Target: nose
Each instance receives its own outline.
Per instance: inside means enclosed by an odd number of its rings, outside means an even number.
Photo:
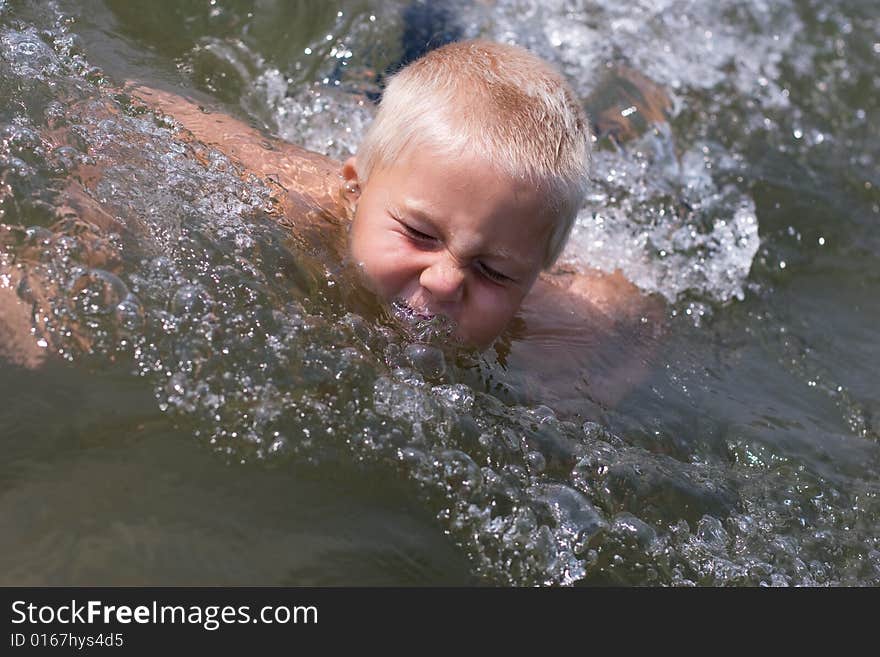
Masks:
[[[443,255],[422,271],[419,281],[421,286],[428,291],[435,302],[450,303],[457,302],[462,298],[466,273],[463,267],[456,263],[447,255]]]

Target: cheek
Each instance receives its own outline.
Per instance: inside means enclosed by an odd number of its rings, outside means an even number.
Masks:
[[[401,242],[398,235],[387,229],[383,230],[369,225],[356,223],[352,227],[349,240],[349,248],[351,257],[360,267],[368,282],[375,292],[386,298],[399,294],[401,290],[415,274],[416,268],[410,253]]]
[[[506,326],[516,313],[522,301],[522,295],[506,290],[484,289],[473,295],[471,307],[465,312],[466,321],[462,322],[462,326],[477,340],[482,343],[491,342]]]
[[[352,221],[349,232],[349,251],[352,258],[358,263],[363,262],[365,258],[369,258],[370,254],[375,251],[372,244],[375,240],[375,231],[371,223],[370,218],[368,213],[364,212],[359,208]]]

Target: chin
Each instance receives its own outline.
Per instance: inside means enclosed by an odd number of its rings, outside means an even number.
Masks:
[[[482,352],[490,348],[494,343],[500,334],[496,334],[489,337],[474,338],[466,333],[461,334],[457,334],[457,339],[462,346]]]

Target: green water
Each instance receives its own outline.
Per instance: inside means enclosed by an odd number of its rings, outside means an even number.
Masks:
[[[529,371],[511,365],[453,363],[437,378],[406,357],[406,340],[388,327],[356,316],[328,277],[311,275],[314,253],[305,252],[263,213],[268,192],[258,181],[242,181],[220,156],[210,165],[178,149],[167,125],[129,107],[114,89],[128,79],[195,94],[276,135],[341,159],[354,148],[373,111],[356,100],[405,49],[408,3],[155,2],[147,8],[124,2],[0,3],[0,225],[0,265],[55,287],[41,330],[51,358],[32,371],[0,359],[0,584],[468,584],[875,585],[880,577],[878,485],[880,255],[877,153],[880,10],[862,2],[555,2],[448,3],[448,17],[464,35],[516,40],[559,65],[586,100],[611,64],[626,64],[666,87],[674,104],[669,126],[621,149],[598,143],[594,188],[565,257],[571,262],[622,270],[641,287],[669,299],[669,335],[654,373],[614,409],[595,402],[576,383],[590,371],[561,371],[575,383],[535,400]],[[94,195],[126,228],[108,242],[123,264],[114,280],[84,264],[82,235],[53,225],[51,205],[70,180],[70,163],[103,153],[115,158]],[[59,126],[78,136],[65,151],[54,147],[48,133]],[[87,350],[66,333],[73,325],[91,338]],[[109,121],[92,110],[101,102],[116,108]]]

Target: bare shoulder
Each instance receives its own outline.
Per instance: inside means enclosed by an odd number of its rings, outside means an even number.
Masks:
[[[639,325],[661,321],[665,314],[665,303],[656,296],[646,294],[625,277],[619,270],[609,273],[594,269],[578,270],[568,267],[559,267],[542,275],[530,294],[527,303],[544,307],[548,302],[552,304],[563,303],[570,307],[571,312],[587,312],[593,316],[600,315],[604,323]]]
[[[580,271],[557,269],[540,277],[524,302],[520,314],[522,326],[511,349],[510,360],[512,366],[529,371],[538,384],[540,398],[554,402],[554,408],[582,408],[585,401],[608,407],[616,406],[649,376],[657,362],[665,330],[665,305],[660,299],[644,293],[617,271],[610,274],[595,270]]]

